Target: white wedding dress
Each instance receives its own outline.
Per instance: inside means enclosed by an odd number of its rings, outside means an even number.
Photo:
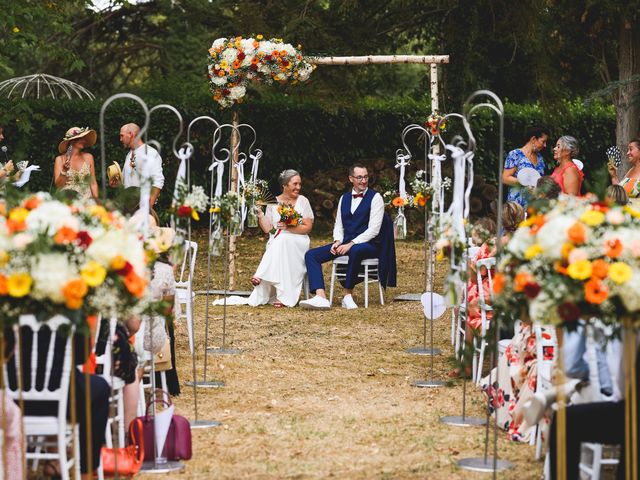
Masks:
[[[294,234],[284,230],[277,235],[271,234],[264,254],[254,276],[261,279],[261,283],[255,287],[248,300],[249,305],[256,306],[274,302],[276,299],[288,307],[294,307],[298,302],[306,270],[304,256],[310,245],[309,235]],[[300,195],[296,202],[295,209],[305,218],[314,218],[313,211],[307,198]],[[275,205],[268,205],[264,215],[276,226],[280,218]]]

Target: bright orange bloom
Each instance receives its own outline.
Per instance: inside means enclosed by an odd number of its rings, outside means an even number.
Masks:
[[[75,279],[70,281],[62,288],[62,292],[65,299],[65,305],[71,309],[79,309],[82,305],[83,299],[88,292],[88,285],[81,279]]]
[[[241,62],[237,60],[233,62],[232,67],[235,70],[239,69],[241,65]]]
[[[604,259],[598,259],[592,262],[592,278],[601,280],[605,279],[608,275],[609,265]]]
[[[560,262],[558,261],[554,263],[554,269],[559,273],[565,275],[567,275],[567,270],[566,265],[564,265]]]
[[[36,208],[40,205],[41,201],[40,199],[35,196],[32,196],[24,202],[24,207],[29,210],[32,210]]]
[[[575,244],[581,244],[585,242],[587,233],[586,228],[581,222],[577,222],[569,228],[567,232],[569,240]]]
[[[7,278],[2,274],[0,274],[0,295],[8,295]]]
[[[406,205],[406,203],[407,203],[405,199],[399,196],[397,197],[395,197],[392,201],[392,205],[396,207],[401,207]]]
[[[598,305],[605,301],[608,297],[608,289],[606,285],[601,281],[597,279],[593,278],[586,282],[584,287],[585,291],[585,300],[590,303]]]
[[[63,225],[58,231],[54,237],[55,243],[60,245],[65,244],[69,244],[74,241],[77,237],[77,232],[70,228]]]
[[[518,272],[515,277],[514,282],[514,291],[519,292],[524,291],[524,287],[534,279],[528,272]]]
[[[131,294],[139,298],[143,296],[146,286],[146,280],[138,275],[132,270],[124,278],[124,282],[127,289]]]
[[[279,55],[279,51],[275,50],[272,52],[272,56],[274,57],[278,57]]]
[[[606,241],[604,247],[604,251],[605,255],[613,259],[617,258],[622,252],[623,246],[619,239],[611,239]]]
[[[5,224],[8,231],[10,233],[20,232],[26,230],[26,223],[22,221],[17,221],[9,219],[8,219]]]
[[[120,255],[116,255],[111,261],[111,265],[112,269],[117,270],[123,269],[126,264],[126,259]]]
[[[534,217],[533,224],[530,230],[530,234],[536,234],[545,223],[545,217],[542,215],[538,215]]]
[[[499,294],[503,291],[505,283],[505,275],[499,272],[495,274],[493,281],[493,291],[495,294]]]
[[[258,56],[254,56],[251,61],[251,64],[254,65],[258,64],[259,60]]]

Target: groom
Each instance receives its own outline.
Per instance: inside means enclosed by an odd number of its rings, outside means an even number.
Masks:
[[[345,254],[349,257],[344,285],[345,295],[342,301],[342,308],[353,309],[358,308],[352,297],[353,288],[357,282],[361,261],[370,258],[378,258],[381,248],[379,236],[384,216],[384,202],[380,194],[368,188],[369,178],[367,168],[360,164],[353,164],[349,170],[349,179],[353,187],[352,191],[345,193],[339,201],[333,233],[334,243],[309,250],[305,256],[305,260],[309,282],[309,289],[316,294],[313,298],[299,302],[301,307],[312,309],[330,309],[330,303],[326,296],[322,271],[322,264]]]

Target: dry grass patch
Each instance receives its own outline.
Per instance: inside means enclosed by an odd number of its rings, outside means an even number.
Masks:
[[[483,455],[484,429],[451,427],[440,423],[439,416],[461,414],[462,382],[457,380],[439,389],[420,389],[410,386],[410,380],[427,376],[428,358],[407,355],[404,349],[421,344],[423,316],[418,302],[391,302],[395,295],[423,290],[423,243],[418,241],[397,243],[400,288],[387,291],[387,305],[379,306],[377,292],[373,290],[369,308],[348,311],[338,308],[323,312],[268,307],[228,307],[227,324],[228,344],[243,349],[237,356],[208,355],[208,379],[224,380],[226,387],[214,390],[198,389],[199,418],[221,420],[223,427],[193,431],[194,455],[181,478],[407,478],[460,479],[488,477],[460,470],[455,463],[460,458]],[[540,477],[543,464],[534,461],[532,447],[499,439],[500,456],[513,462],[516,468],[499,478],[535,479]],[[451,368],[450,317],[449,312],[434,323],[434,342],[445,354],[434,358],[434,377],[445,381]],[[243,289],[249,289],[249,280],[263,252],[265,242],[253,237],[239,241],[238,269]],[[198,295],[195,303],[198,380],[203,376],[205,296]],[[180,379],[193,379],[185,325],[181,326],[177,346]],[[209,346],[220,347],[222,307],[209,307]],[[183,394],[175,400],[179,413],[193,419],[193,391],[183,386]],[[206,242],[200,241],[196,289],[204,289],[206,278]],[[468,390],[468,414],[482,415],[482,395],[471,385]],[[221,258],[214,258],[213,281],[215,288],[222,288]],[[361,286],[353,296],[362,305]],[[439,287],[446,266],[439,265]]]

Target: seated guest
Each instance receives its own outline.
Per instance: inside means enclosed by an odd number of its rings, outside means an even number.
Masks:
[[[535,195],[536,199],[553,200],[557,199],[562,192],[559,184],[550,176],[543,176],[538,179],[535,190]]]
[[[471,333],[479,334],[482,326],[482,317],[479,303],[480,299],[480,289],[482,289],[485,302],[490,304],[490,294],[488,273],[485,266],[481,268],[480,275],[482,280],[481,285],[478,285],[478,277],[476,267],[476,261],[495,256],[495,240],[497,228],[495,221],[487,216],[478,220],[472,232],[472,237],[475,237],[475,241],[482,242],[475,258],[469,260],[469,279],[467,295],[468,310],[467,313],[467,339],[470,343],[472,339]],[[491,319],[492,312],[487,312],[487,320]]]
[[[503,205],[502,214],[502,224],[503,232],[502,243],[505,244],[509,241],[519,226],[525,219],[525,215],[524,208],[518,203],[509,201]]]
[[[620,185],[610,185],[607,189],[605,200],[608,203],[623,206],[627,205],[629,202],[629,197],[625,189]]]
[[[312,228],[314,219],[313,211],[307,198],[300,194],[302,183],[300,174],[296,170],[288,169],[281,172],[278,179],[283,191],[277,198],[278,204],[291,206],[301,215],[301,221],[295,226],[282,221],[276,205],[268,205],[264,214],[259,207],[257,211],[260,229],[269,234],[269,238],[264,255],[251,281],[255,288],[247,301],[249,305],[256,306],[270,303],[277,307],[293,307],[298,303],[305,273],[304,256],[309,248],[310,240],[308,235]]]
[[[608,165],[608,169],[613,185],[617,185],[622,186],[630,198],[637,198],[640,194],[640,185],[638,181],[640,177],[640,139],[633,139],[628,143],[627,157],[631,166],[629,170],[622,179],[619,179],[616,167],[610,163]]]
[[[559,184],[562,193],[574,196],[579,196],[584,176],[583,172],[579,169],[573,161],[573,158],[578,155],[579,149],[578,142],[574,137],[565,135],[559,138],[553,150],[553,158],[559,163],[550,176]]]
[[[395,253],[391,220],[384,214],[384,202],[381,195],[368,187],[369,175],[366,167],[360,164],[354,164],[349,169],[349,180],[354,188],[342,196],[338,204],[333,234],[334,243],[309,250],[305,256],[310,291],[315,293],[315,297],[299,302],[303,308],[316,309],[328,309],[331,305],[326,295],[322,270],[322,264],[344,255],[349,257],[346,274],[343,284],[345,291],[341,307],[348,309],[358,308],[352,296],[354,285],[362,280],[358,278],[362,259],[379,258],[379,275],[382,286],[395,286]]]

